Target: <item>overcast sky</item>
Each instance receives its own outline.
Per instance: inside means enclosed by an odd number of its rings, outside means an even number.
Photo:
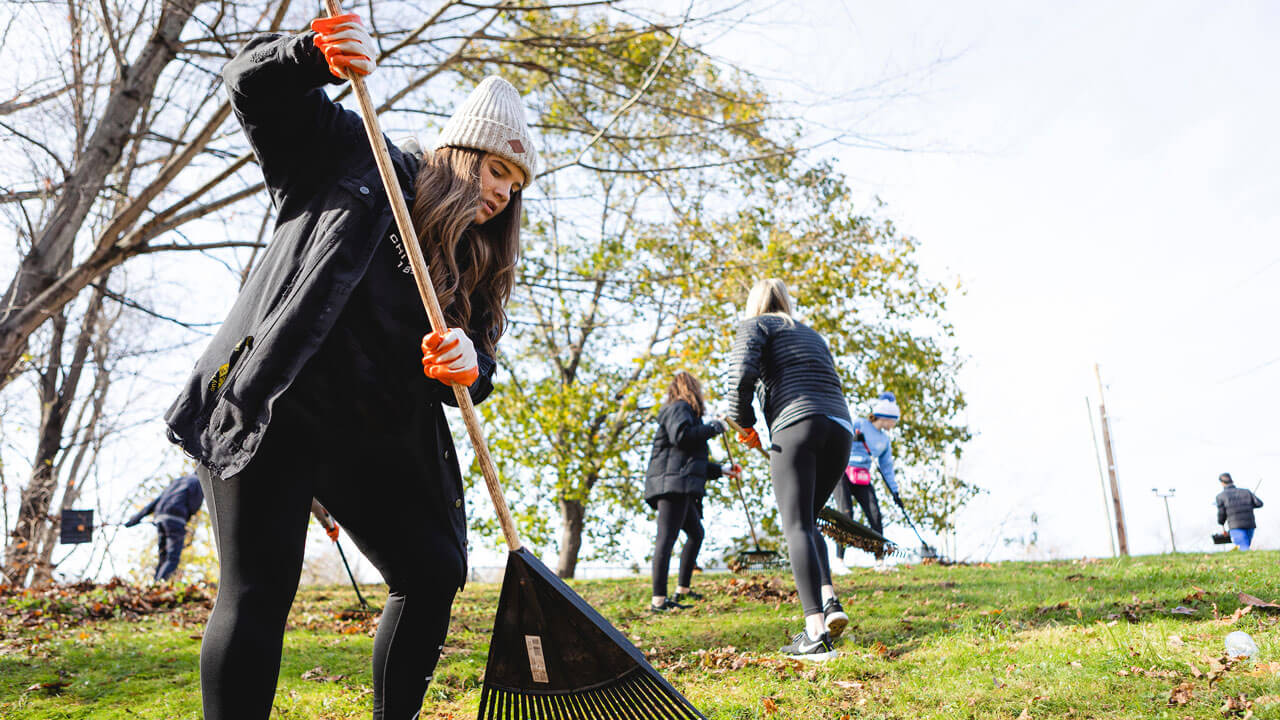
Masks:
[[[1168,550],[1168,529],[1153,487],[1177,489],[1171,505],[1179,549],[1210,548],[1218,472],[1228,471],[1249,488],[1265,477],[1259,496],[1280,498],[1280,449],[1275,446],[1274,402],[1280,386],[1280,342],[1275,333],[1280,259],[1276,128],[1280,126],[1280,98],[1273,73],[1280,63],[1280,3],[1182,3],[872,2],[804,0],[780,4],[773,15],[716,42],[715,51],[775,79],[776,91],[811,100],[815,89],[838,98],[891,77],[906,94],[865,114],[867,102],[822,111],[821,120],[919,149],[908,153],[829,147],[860,191],[889,203],[885,213],[922,242],[923,267],[932,278],[963,283],[949,312],[966,365],[961,378],[975,439],[966,449],[960,475],[992,491],[966,514],[959,545],[961,556],[996,545],[993,558],[1020,552],[999,542],[998,526],[1009,517],[1004,535],[1025,535],[1036,512],[1041,552],[1069,556],[1107,554],[1110,546],[1084,397],[1098,402],[1092,363],[1101,363],[1133,553]],[[1259,511],[1258,547],[1280,548],[1280,506]]]

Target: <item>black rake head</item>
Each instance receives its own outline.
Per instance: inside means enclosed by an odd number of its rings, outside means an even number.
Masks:
[[[510,552],[493,632],[477,718],[483,720],[706,720],[699,711],[654,669],[635,646],[531,553],[523,549]]]

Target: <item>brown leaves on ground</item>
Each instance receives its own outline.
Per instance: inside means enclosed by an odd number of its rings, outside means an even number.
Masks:
[[[1226,696],[1224,704],[1220,709],[1224,717],[1252,718],[1253,714],[1252,710],[1254,703],[1246,698],[1245,694],[1240,694],[1237,696]]]
[[[73,626],[91,620],[118,618],[135,620],[147,615],[182,607],[198,610],[200,623],[213,603],[213,593],[207,584],[132,585],[117,578],[105,584],[87,581],[66,585],[50,585],[37,588],[18,589],[0,585],[0,616],[6,624],[15,623],[27,628],[41,627],[50,623]]]
[[[766,579],[758,576],[753,576],[749,578],[733,578],[729,580],[726,590],[729,595],[740,597],[761,602],[771,602],[778,603],[792,600],[796,595],[796,591],[780,578],[776,577]]]
[[[1274,603],[1243,592],[1239,592],[1237,598],[1243,605],[1257,608],[1264,611],[1271,612],[1280,612],[1280,604]]]
[[[753,667],[772,671],[781,677],[799,676],[810,681],[817,678],[817,667],[794,658],[772,655],[764,655],[747,652],[739,652],[736,647],[729,646],[707,650],[700,650],[693,653],[693,661],[682,659],[671,662],[654,662],[655,668],[666,671],[675,671],[695,669],[704,670],[712,674],[722,674]]]
[[[333,632],[343,635],[354,635],[361,634],[371,637],[375,635],[381,615],[380,610],[351,608],[332,612],[304,612],[291,619],[290,627],[299,627],[314,631]]]
[[[306,680],[320,682],[337,682],[346,678],[346,675],[339,674],[335,675],[327,674],[322,665],[301,673],[301,679]]]
[[[1188,704],[1194,697],[1195,685],[1190,682],[1183,682],[1173,688],[1168,699],[1168,705],[1173,706],[1180,706]]]

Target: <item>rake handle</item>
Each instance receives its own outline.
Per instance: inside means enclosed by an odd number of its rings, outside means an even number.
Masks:
[[[740,433],[744,430],[737,422],[727,415],[722,420],[736,433]],[[769,453],[762,447],[756,447],[755,449],[759,451],[766,459],[769,459]]]
[[[749,506],[742,491],[741,478],[734,479],[734,488],[744,508],[753,542],[756,550],[761,550],[756,532],[754,528],[754,523]],[[733,456],[730,447],[730,441],[726,435],[722,435],[722,440],[726,454],[730,464],[734,464]]]
[[[428,267],[419,245],[408,208],[402,195],[389,152],[377,118],[377,112],[362,77],[348,69],[347,76],[358,102],[363,122],[386,194],[410,261],[413,276],[428,316],[432,330],[442,333],[448,329],[429,274]],[[497,472],[485,441],[480,421],[466,386],[451,384],[488,491],[509,549],[514,552],[522,547],[514,522],[502,491]],[[342,10],[337,0],[325,0],[326,9],[331,16],[341,14]]]

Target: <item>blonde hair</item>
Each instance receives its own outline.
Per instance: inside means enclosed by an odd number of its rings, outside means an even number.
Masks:
[[[757,282],[748,295],[745,310],[746,317],[751,318],[767,314],[781,317],[787,320],[789,324],[793,322],[793,304],[786,285],[783,280],[775,278],[766,278]]]
[[[425,156],[415,182],[415,196],[411,214],[438,298],[448,324],[469,331],[480,349],[491,355],[495,354],[496,344],[505,331],[507,320],[505,305],[512,291],[518,257],[521,213],[521,191],[514,191],[504,211],[481,226],[474,225],[474,217],[481,202],[480,169],[485,152],[467,148],[443,147]]]
[[[679,400],[683,400],[692,406],[696,415],[700,417],[704,414],[705,406],[701,385],[698,379],[686,371],[681,370],[675,373],[668,387],[666,400],[668,404]]]

